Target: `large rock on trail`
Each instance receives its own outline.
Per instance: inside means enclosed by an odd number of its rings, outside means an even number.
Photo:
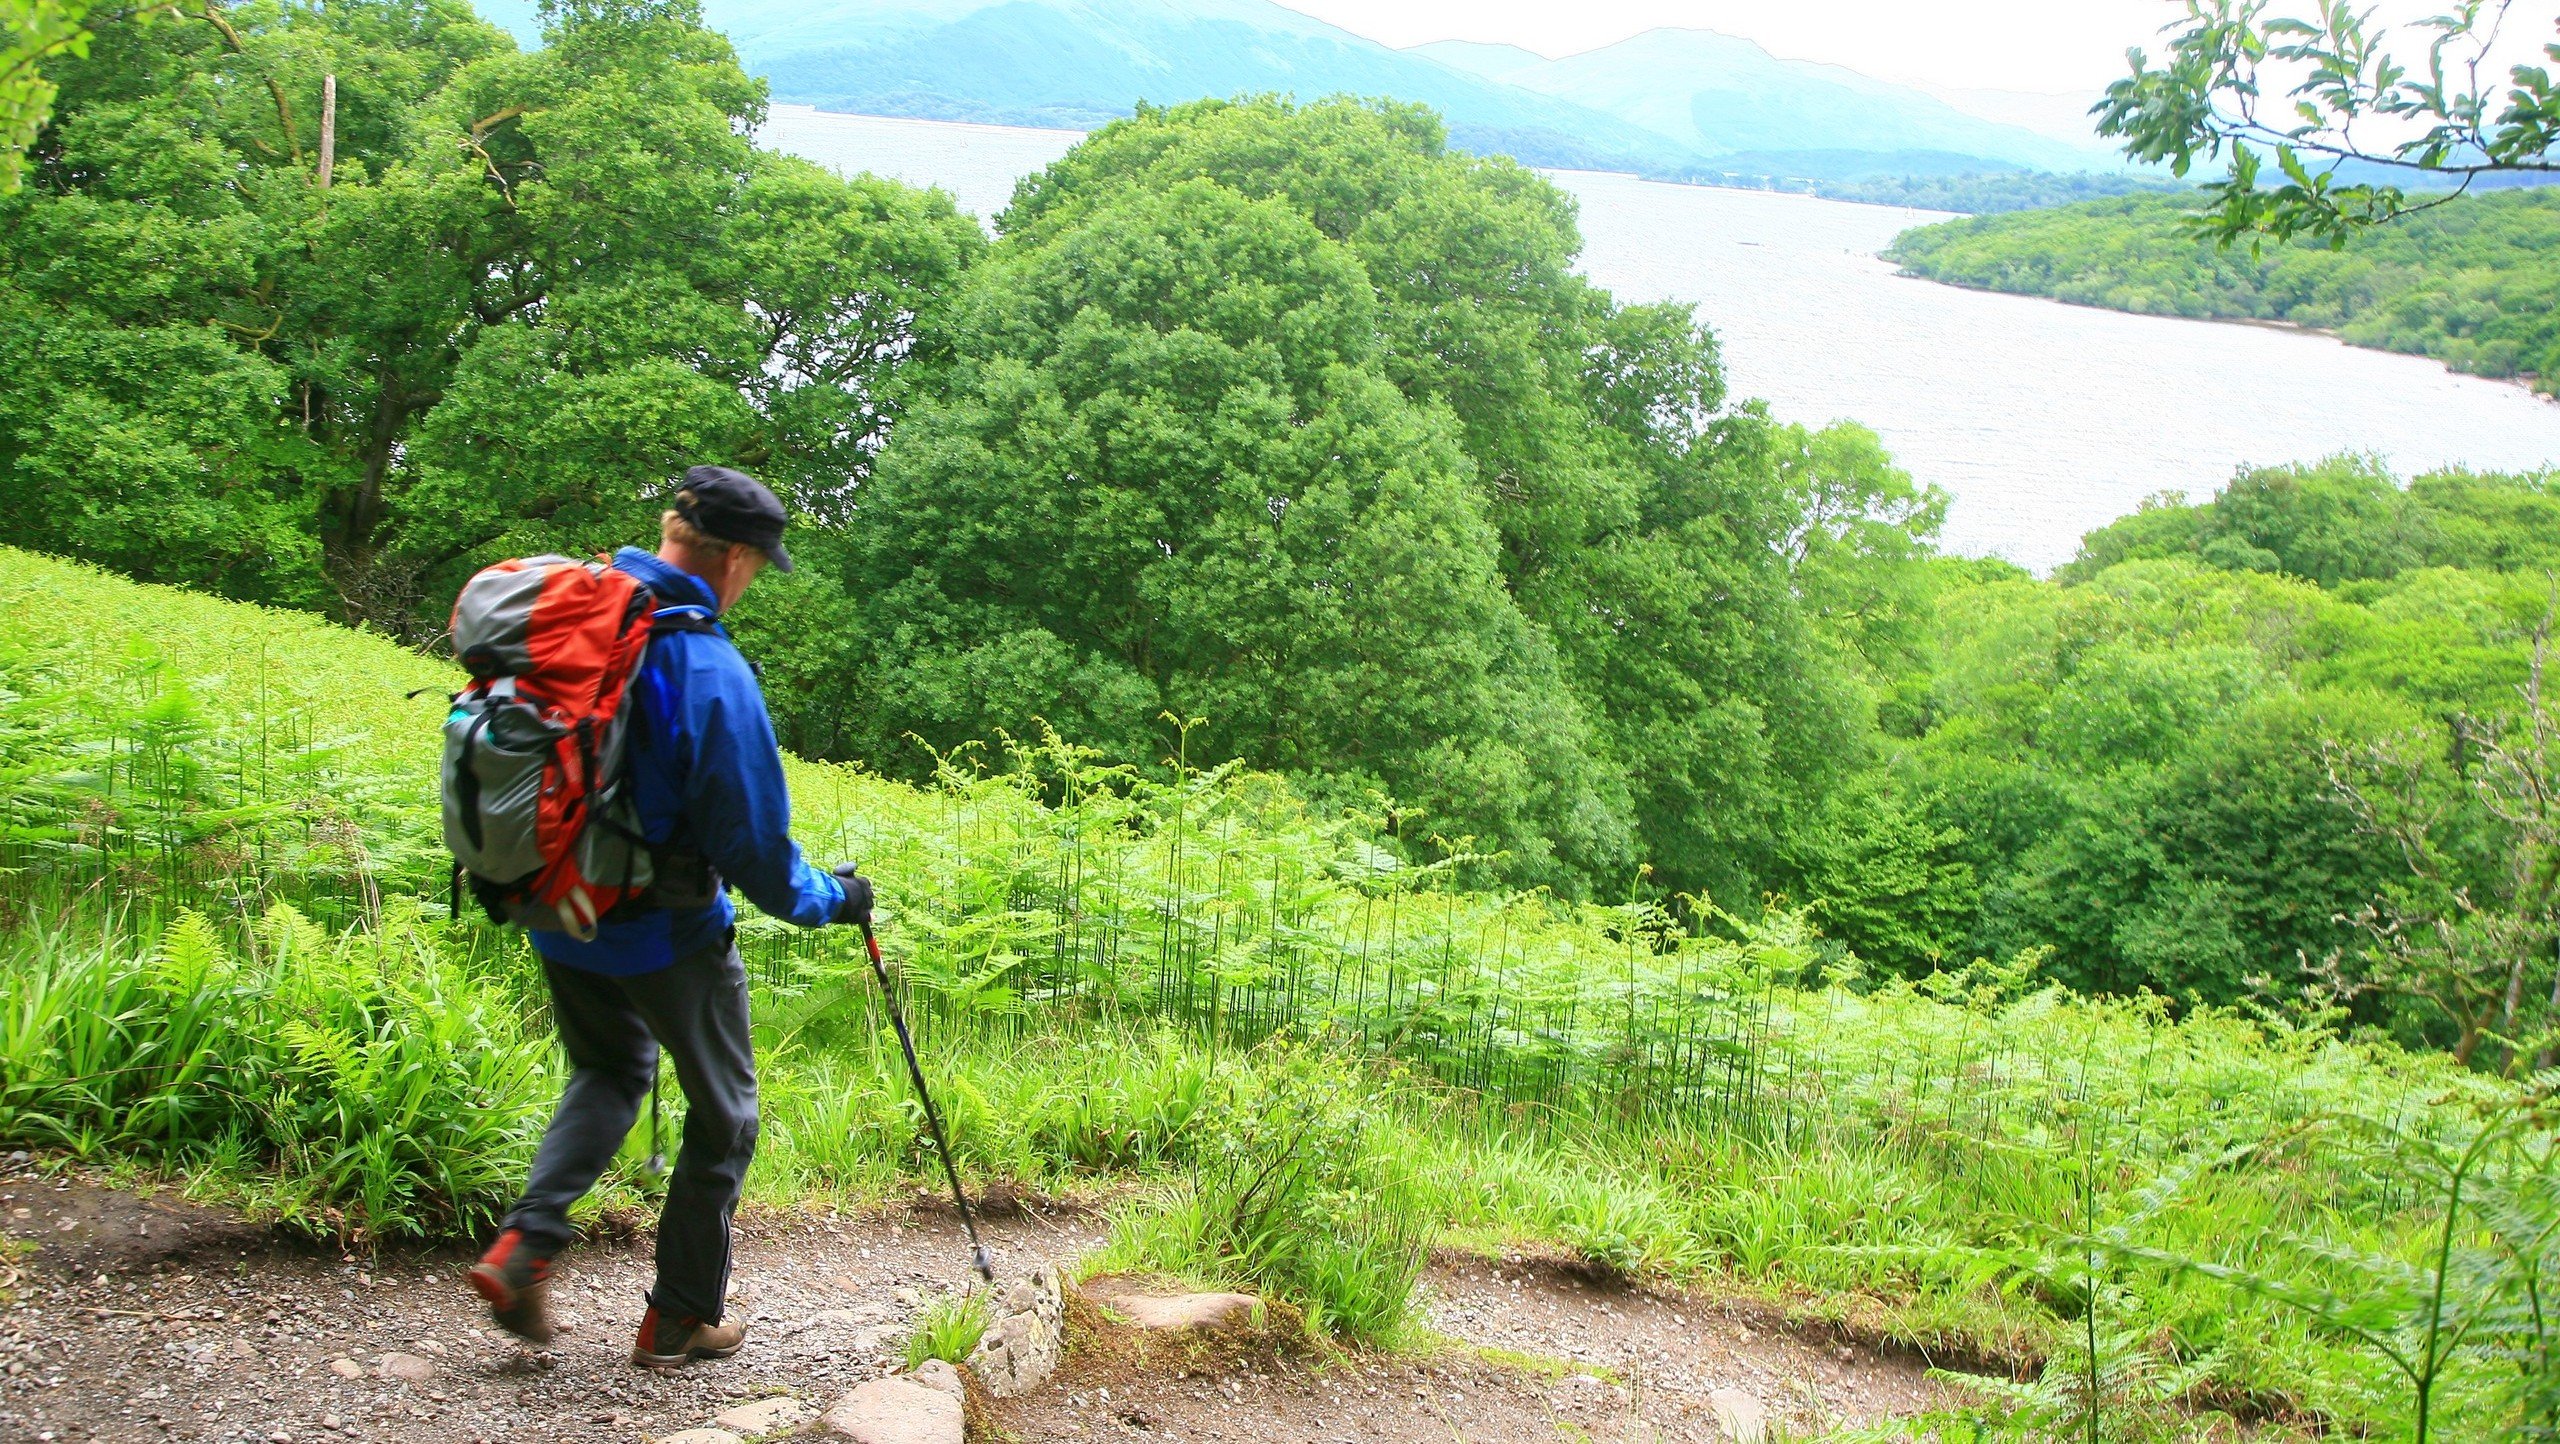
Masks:
[[[1263,1304],[1253,1295],[1230,1292],[1210,1292],[1172,1295],[1144,1293],[1124,1277],[1092,1280],[1084,1287],[1088,1297],[1143,1329],[1170,1331],[1197,1328],[1219,1329],[1235,1324],[1252,1324],[1257,1321]]]
[[[1129,1294],[1108,1298],[1108,1306],[1142,1328],[1154,1330],[1177,1330],[1193,1328],[1219,1328],[1232,1323],[1249,1322],[1261,1307],[1260,1300],[1251,1295],[1228,1292],[1213,1292],[1165,1296]]]
[[[820,1437],[860,1444],[964,1444],[966,1429],[963,1400],[900,1375],[864,1383],[837,1401],[821,1418]]]
[[[1042,1263],[1029,1277],[1015,1281],[996,1303],[995,1316],[977,1348],[967,1360],[971,1370],[995,1397],[1018,1397],[1043,1384],[1058,1365],[1063,1347],[1063,1293],[1056,1268]]]

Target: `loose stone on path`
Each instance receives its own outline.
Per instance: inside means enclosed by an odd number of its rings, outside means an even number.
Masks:
[[[434,1378],[438,1367],[430,1360],[415,1354],[393,1352],[382,1355],[377,1363],[375,1371],[377,1377],[414,1384],[424,1383]]]
[[[965,1444],[965,1410],[961,1400],[902,1375],[863,1383],[841,1399],[823,1415],[821,1437],[850,1441],[854,1444]]]
[[[712,1422],[717,1428],[748,1436],[771,1434],[795,1428],[816,1416],[817,1410],[800,1400],[785,1395],[736,1405],[716,1415]],[[709,1439],[694,1444],[714,1444]]]
[[[1710,1406],[1717,1421],[1733,1444],[1763,1444],[1768,1432],[1768,1412],[1759,1399],[1740,1389],[1727,1387],[1714,1390],[1709,1397]]]
[[[1177,1330],[1196,1327],[1215,1328],[1233,1322],[1250,1320],[1261,1309],[1261,1301],[1252,1295],[1224,1292],[1168,1296],[1122,1294],[1107,1296],[1102,1302],[1140,1327],[1153,1330]]]

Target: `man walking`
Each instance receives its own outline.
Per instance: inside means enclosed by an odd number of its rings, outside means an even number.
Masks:
[[[658,880],[649,893],[607,915],[589,942],[560,931],[534,931],[571,1077],[536,1156],[524,1194],[467,1280],[505,1330],[537,1345],[553,1338],[546,1302],[556,1256],[573,1235],[566,1213],[608,1167],[650,1093],[661,1047],[671,1057],[689,1109],[658,1228],[655,1279],[631,1358],[636,1365],[660,1370],[737,1353],[745,1331],[722,1322],[731,1258],[730,1225],[759,1130],[747,987],[726,887],[734,887],[768,913],[804,927],[869,920],[872,887],[848,865],[826,874],[809,867],[789,835],[789,800],[768,713],[755,676],[717,621],[768,563],[788,573],[783,509],[770,489],[735,469],[698,465],[684,475],[654,555],[626,546],[611,563],[652,592],[656,616],[644,659],[631,681],[628,786]]]

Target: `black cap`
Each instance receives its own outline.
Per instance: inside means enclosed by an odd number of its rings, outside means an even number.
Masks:
[[[707,535],[755,548],[765,554],[778,571],[789,573],[794,567],[781,542],[787,516],[772,490],[745,473],[726,467],[703,465],[686,470],[672,504],[680,517]]]

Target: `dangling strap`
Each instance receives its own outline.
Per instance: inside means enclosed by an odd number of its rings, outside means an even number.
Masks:
[[[657,1059],[653,1060],[651,1091],[651,1152],[645,1169],[651,1177],[662,1177],[668,1171],[660,1140],[661,1120],[660,1082],[663,1054],[662,1049]]]

